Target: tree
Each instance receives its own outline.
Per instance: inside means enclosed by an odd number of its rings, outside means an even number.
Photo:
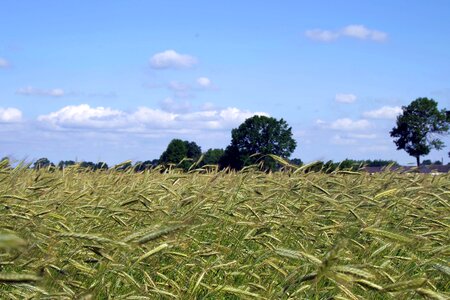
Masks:
[[[67,167],[72,166],[76,164],[76,162],[72,160],[68,160],[64,161],[61,160],[58,164],[58,166],[57,164],[58,169],[62,170],[66,168]]]
[[[225,151],[222,149],[209,149],[203,154],[203,158],[200,164],[200,166],[209,165],[218,165],[220,160],[223,155]]]
[[[109,168],[107,163],[105,162],[100,162],[102,161],[98,162],[97,165],[96,163],[94,169],[97,170],[108,170],[108,168]]]
[[[162,154],[159,160],[160,164],[178,164],[182,168],[187,171],[192,164],[192,161],[195,161],[199,159],[201,155],[201,148],[194,142],[185,141],[178,139],[173,139],[169,144],[166,149]],[[184,159],[190,159],[190,162]]]
[[[427,160],[423,160],[421,164],[424,165],[432,165],[432,161],[429,159],[425,159]]]
[[[50,162],[47,158],[41,158],[37,160],[36,160],[33,166],[34,169],[38,170],[44,168],[54,167],[54,164]]]
[[[283,158],[288,158],[296,148],[296,142],[292,137],[292,128],[282,119],[278,120],[272,117],[260,116],[254,116],[247,119],[239,127],[232,130],[232,139],[230,144],[226,149],[221,161],[221,166],[224,167],[228,166],[235,169],[240,169],[244,166],[257,163],[263,161],[263,165],[266,170],[275,170],[277,163],[267,154],[273,154]],[[257,153],[261,155],[255,156],[251,156]]]
[[[142,172],[150,169],[154,167],[153,161],[147,160],[142,162],[143,161],[136,162],[136,164],[134,166],[134,171],[137,172]]]
[[[420,166],[420,157],[429,154],[432,149],[440,150],[444,147],[444,143],[435,135],[444,135],[449,129],[450,116],[449,118],[445,109],[439,110],[437,106],[437,102],[432,99],[424,98],[418,98],[412,102],[407,106],[402,107],[402,113],[397,117],[396,126],[390,132],[391,137],[395,138],[394,142],[397,146],[397,150],[405,150],[411,156],[416,158],[417,166]]]
[[[92,162],[87,161],[83,161],[80,163],[80,167],[83,168],[88,169],[92,171],[95,170],[96,164]]]
[[[294,159],[290,159],[290,163],[297,166],[302,166],[304,164],[302,160],[299,158],[292,158]]]

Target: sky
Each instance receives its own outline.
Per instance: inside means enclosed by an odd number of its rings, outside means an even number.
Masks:
[[[237,127],[247,118],[257,114],[287,120],[298,146],[291,157],[306,161],[356,159],[393,159],[405,165],[415,163],[415,159],[397,150],[389,134],[402,107],[421,97],[434,98],[441,108],[450,108],[450,0],[420,1],[386,0],[378,1],[173,1],[99,1],[24,1],[2,1],[0,12],[0,157],[31,161],[44,156],[52,160],[103,161],[112,164],[127,160],[140,161],[158,158],[173,138],[194,141],[205,151],[210,148],[225,148],[231,141],[231,129]],[[446,135],[442,140],[449,146],[442,151],[432,151],[425,159],[449,161],[450,138]]]

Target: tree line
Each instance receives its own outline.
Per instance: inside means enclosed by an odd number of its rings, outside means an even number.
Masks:
[[[205,153],[195,142],[178,139],[173,139],[158,159],[140,161],[133,164],[129,161],[113,167],[117,170],[125,170],[132,169],[138,172],[157,167],[167,168],[172,167],[187,171],[193,168],[199,168],[207,166],[217,166],[221,169],[229,168],[236,170],[240,170],[249,165],[259,165],[264,171],[274,171],[281,168],[282,164],[273,155],[277,156],[293,165],[301,166],[303,162],[298,158],[289,159],[298,144],[293,138],[292,129],[283,118],[277,119],[265,116],[254,116],[245,120],[238,128],[232,129],[231,134],[231,143],[224,149],[208,149]],[[438,110],[438,103],[432,99],[424,98],[418,98],[402,108],[402,112],[397,118],[395,127],[390,131],[390,135],[394,140],[397,150],[404,150],[410,155],[416,158],[417,166],[432,164],[431,160],[420,161],[420,157],[429,154],[432,149],[441,150],[445,147],[444,142],[438,137],[446,134],[449,130],[450,118],[450,112],[445,109]],[[364,166],[371,167],[380,167],[390,165],[399,165],[393,160],[355,160],[347,159],[341,162],[326,161],[316,163],[313,168],[324,171],[332,171],[338,168],[356,170]],[[109,166],[104,162],[76,162],[72,160],[61,161],[56,165],[45,158],[40,158],[34,162],[32,167],[36,169],[48,168],[53,169],[62,169],[74,165],[91,170],[108,170]],[[441,164],[440,160],[433,163]]]

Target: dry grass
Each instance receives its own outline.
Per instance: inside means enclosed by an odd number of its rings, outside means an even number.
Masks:
[[[294,172],[267,174],[250,169],[240,173],[230,173],[194,171],[186,175],[175,170],[165,174],[154,171],[138,174],[130,172],[83,172],[76,168],[53,172],[35,171],[19,167],[12,170],[0,167],[0,299],[300,299],[448,299],[450,287],[450,175],[434,176],[415,174],[405,175],[390,172],[372,175],[349,172],[329,174]]]

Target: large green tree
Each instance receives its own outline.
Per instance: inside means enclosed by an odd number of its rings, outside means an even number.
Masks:
[[[194,142],[185,141],[178,139],[173,139],[169,144],[166,149],[162,154],[159,161],[162,164],[179,164],[179,168],[180,167],[186,170],[192,165],[192,161],[195,161],[199,159],[201,155],[201,148]],[[185,159],[191,159],[191,162],[184,160]]]
[[[45,158],[40,158],[34,162],[33,168],[37,170],[47,168],[54,167],[54,164],[48,160],[48,159],[44,157]]]
[[[432,149],[440,150],[445,146],[443,141],[438,138],[438,136],[447,133],[449,129],[449,118],[445,109],[439,110],[437,102],[432,99],[424,98],[418,98],[412,102],[407,106],[402,106],[402,113],[397,117],[396,126],[390,132],[391,137],[393,137],[398,150],[405,150],[411,156],[416,158],[417,166],[420,166],[420,157],[429,154]]]
[[[230,144],[226,149],[220,163],[222,167],[228,166],[235,169],[240,169],[244,166],[257,163],[263,161],[263,165],[266,170],[274,170],[276,167],[276,162],[267,155],[272,154],[279,156],[283,158],[288,158],[296,148],[296,142],[292,136],[292,128],[282,119],[278,120],[274,118],[265,116],[254,116],[247,119],[239,127],[232,130],[232,139]]]
[[[200,164],[200,166],[209,165],[215,165],[219,164],[219,162],[224,153],[224,150],[222,149],[209,149],[203,154],[203,158]]]

